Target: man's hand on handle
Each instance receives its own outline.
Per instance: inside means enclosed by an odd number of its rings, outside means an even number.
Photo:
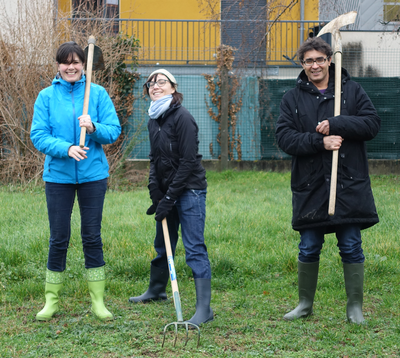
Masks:
[[[343,139],[341,136],[337,136],[331,135],[333,136],[327,136],[323,138],[324,148],[327,150],[331,150],[331,151],[335,150],[339,150],[343,141]]]
[[[344,139],[340,136],[334,135],[329,135],[330,130],[329,126],[329,122],[328,120],[324,120],[324,121],[318,123],[316,130],[317,132],[322,134],[326,136],[323,138],[324,148],[327,150],[339,150]]]
[[[317,132],[328,136],[329,134],[329,122],[328,120],[324,120],[324,121],[318,123],[316,130]]]

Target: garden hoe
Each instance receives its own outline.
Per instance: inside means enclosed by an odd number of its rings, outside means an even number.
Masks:
[[[88,45],[85,49],[86,59],[86,82],[84,99],[83,110],[83,115],[87,115],[88,113],[90,90],[92,71],[100,70],[104,70],[104,61],[102,52],[100,48],[95,45],[96,40],[94,36],[90,36],[88,40]],[[85,145],[86,127],[81,127],[80,141],[79,145],[82,149]]]
[[[341,105],[341,78],[342,56],[342,45],[341,41],[340,28],[354,23],[358,12],[353,11],[339,16],[323,27],[317,36],[320,36],[327,33],[332,33],[334,40],[334,54],[336,71],[335,72],[335,93],[334,112],[334,116],[340,115]],[[332,155],[331,183],[329,200],[328,213],[331,217],[335,212],[337,181],[338,153],[338,150],[334,150]]]
[[[171,283],[175,308],[177,317],[177,321],[167,324],[164,328],[162,347],[164,346],[165,338],[168,327],[172,326],[175,327],[175,331],[174,348],[177,340],[178,330],[178,326],[181,325],[185,327],[186,331],[186,336],[185,347],[189,339],[188,332],[189,326],[192,326],[193,328],[198,330],[198,336],[197,347],[199,346],[200,338],[200,329],[196,324],[188,322],[183,321],[181,305],[174,262],[172,252],[169,234],[166,217],[162,221],[162,225],[167,256],[169,272],[170,273]]]

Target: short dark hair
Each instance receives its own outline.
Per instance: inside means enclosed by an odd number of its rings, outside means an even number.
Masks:
[[[182,103],[183,101],[183,94],[178,92],[177,90],[177,86],[175,84],[168,80],[173,88],[175,89],[175,91],[172,95],[173,98],[171,103],[170,106],[171,106],[177,103]],[[158,77],[159,73],[157,73],[151,77],[144,83],[143,88],[143,94],[149,96],[149,88],[147,87],[147,83],[152,81],[156,82]]]
[[[75,53],[81,61],[82,63],[86,63],[86,58],[85,53],[82,49],[76,42],[72,41],[68,42],[66,42],[61,45],[60,46],[57,51],[56,55],[56,59],[57,63],[62,64],[68,64],[72,62],[73,56]]]
[[[299,60],[299,61],[303,61],[305,53],[309,51],[315,50],[325,54],[326,55],[328,59],[333,55],[333,52],[331,46],[325,41],[320,37],[311,37],[313,38],[308,38],[299,48],[297,52],[297,56]]]

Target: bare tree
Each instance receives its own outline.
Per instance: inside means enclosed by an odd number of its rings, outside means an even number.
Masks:
[[[130,89],[138,77],[126,68],[126,63],[136,64],[136,51],[138,47],[138,41],[132,37],[114,34],[114,21],[94,21],[70,20],[70,14],[56,13],[51,1],[24,1],[18,0],[16,17],[8,17],[6,12],[0,12],[0,19],[3,31],[0,36],[0,111],[0,181],[27,183],[40,179],[43,166],[44,156],[34,148],[29,135],[33,113],[34,103],[40,90],[50,85],[57,71],[54,54],[61,43],[73,40],[83,48],[87,45],[88,35],[94,35],[103,52],[106,69],[94,77],[94,82],[98,82],[106,88],[112,98],[122,124],[126,130],[133,105],[134,98]],[[106,148],[112,171],[117,168],[124,153],[127,137],[125,132],[118,142]],[[83,15],[90,19],[100,19],[102,11],[100,8],[96,9],[86,6]]]

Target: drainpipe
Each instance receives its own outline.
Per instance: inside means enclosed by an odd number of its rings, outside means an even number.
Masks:
[[[301,0],[300,3],[300,21],[301,19],[300,28],[300,43],[301,45],[304,41],[304,22],[303,24],[304,18],[304,9],[305,5],[304,4],[305,0]]]

